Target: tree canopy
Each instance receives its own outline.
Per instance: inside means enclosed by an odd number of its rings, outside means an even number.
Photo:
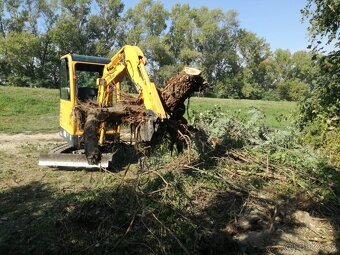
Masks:
[[[110,56],[119,48],[126,44],[139,45],[148,59],[148,68],[152,79],[161,86],[165,80],[186,66],[193,66],[201,69],[212,88],[209,95],[232,98],[298,100],[312,88],[316,73],[311,54],[304,51],[294,53],[280,49],[273,52],[266,40],[240,26],[237,12],[233,10],[210,9],[206,7],[194,8],[186,4],[176,4],[168,11],[161,2],[152,0],[142,0],[133,8],[125,9],[122,0],[0,0],[0,83],[7,85],[24,86],[58,87],[59,58],[66,53],[74,53],[99,56]]]

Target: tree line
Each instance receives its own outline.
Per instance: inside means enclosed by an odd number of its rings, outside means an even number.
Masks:
[[[271,50],[269,44],[262,38],[252,32],[240,27],[236,11],[232,10],[225,12],[220,9],[210,9],[206,7],[194,8],[186,4],[175,4],[170,10],[166,10],[162,2],[150,0],[142,0],[135,6],[126,10],[122,0],[0,0],[0,83],[6,85],[48,87],[54,88],[58,86],[59,59],[63,54],[72,53],[99,56],[112,56],[117,49],[126,44],[139,45],[147,58],[150,75],[157,85],[162,85],[166,79],[186,66],[193,66],[201,69],[212,88],[207,94],[227,98],[236,98],[282,100],[298,100],[312,89],[320,69],[314,62],[313,55],[306,51],[291,52],[283,49]]]

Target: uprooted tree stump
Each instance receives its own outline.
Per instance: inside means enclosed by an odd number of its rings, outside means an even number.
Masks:
[[[92,111],[93,112],[88,112],[85,123],[84,128],[84,136],[85,150],[85,154],[87,158],[89,164],[97,164],[101,159],[101,153],[98,146],[98,142],[97,127],[99,127],[99,121],[95,113]]]
[[[165,87],[160,90],[160,96],[163,102],[167,112],[173,116],[173,119],[179,119],[184,115],[185,111],[184,104],[185,100],[189,98],[193,93],[203,90],[207,87],[207,83],[200,74],[202,74],[200,70],[193,68],[186,67],[183,71],[180,72],[176,75],[166,81]]]
[[[123,93],[121,95],[122,99],[114,107],[101,107],[96,101],[91,101],[79,104],[75,108],[76,118],[81,119],[81,124],[84,130],[85,153],[88,160],[89,164],[98,164],[101,158],[101,154],[98,143],[98,131],[101,123],[117,125],[122,124],[128,124],[136,127],[149,120],[142,99]],[[183,146],[183,134],[186,135],[188,131],[186,126],[187,122],[183,117],[185,111],[184,102],[195,92],[203,90],[207,87],[207,82],[201,76],[201,71],[197,69],[187,67],[167,81],[164,88],[159,89],[159,94],[166,112],[170,115],[170,119],[161,123],[167,127],[159,129],[170,134],[173,144],[176,144],[178,151],[181,151]]]
[[[201,75],[201,71],[195,68],[187,67],[182,71],[165,82],[165,87],[160,90],[160,96],[166,111],[170,114],[170,118],[167,122],[166,132],[170,135],[170,149],[172,150],[175,144],[178,152],[182,152],[185,147],[189,146],[188,141],[190,139],[191,133],[192,128],[187,125],[187,120],[183,116],[185,113],[185,107],[184,103],[193,93],[205,90],[208,86],[208,84]]]

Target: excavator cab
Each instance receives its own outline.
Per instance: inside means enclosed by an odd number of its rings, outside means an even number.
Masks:
[[[83,131],[82,123],[79,123],[79,118],[74,117],[74,108],[77,104],[91,100],[97,100],[98,90],[96,82],[97,79],[103,76],[103,72],[104,66],[110,62],[110,58],[105,58],[72,54],[67,54],[61,58],[60,71],[60,135],[65,138],[69,145],[80,148]],[[107,140],[110,140],[109,136],[117,133],[118,127],[111,127],[111,129],[107,131]]]
[[[59,133],[67,142],[67,144],[58,145],[47,154],[41,154],[39,161],[39,165],[44,166],[92,168],[95,167],[108,167],[111,161],[112,155],[108,154],[103,155],[101,164],[97,166],[89,165],[84,154],[83,135],[83,123],[80,123],[81,119],[75,116],[74,108],[79,104],[91,100],[97,100],[98,92],[98,88],[96,82],[98,78],[102,77],[105,65],[110,62],[110,58],[105,58],[72,54],[68,54],[61,57],[60,64],[60,110],[59,114],[60,124]],[[106,141],[110,141],[117,140],[119,127],[115,126],[107,129],[106,137]]]

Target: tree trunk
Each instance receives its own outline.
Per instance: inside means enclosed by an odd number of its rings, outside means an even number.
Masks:
[[[207,83],[200,75],[201,71],[197,69],[193,68],[186,68],[176,75],[171,78],[166,82],[166,86],[162,89],[160,95],[163,101],[164,105],[167,109],[166,109],[170,114],[172,113],[183,105],[186,99],[187,99],[195,92],[201,91],[207,87]]]

